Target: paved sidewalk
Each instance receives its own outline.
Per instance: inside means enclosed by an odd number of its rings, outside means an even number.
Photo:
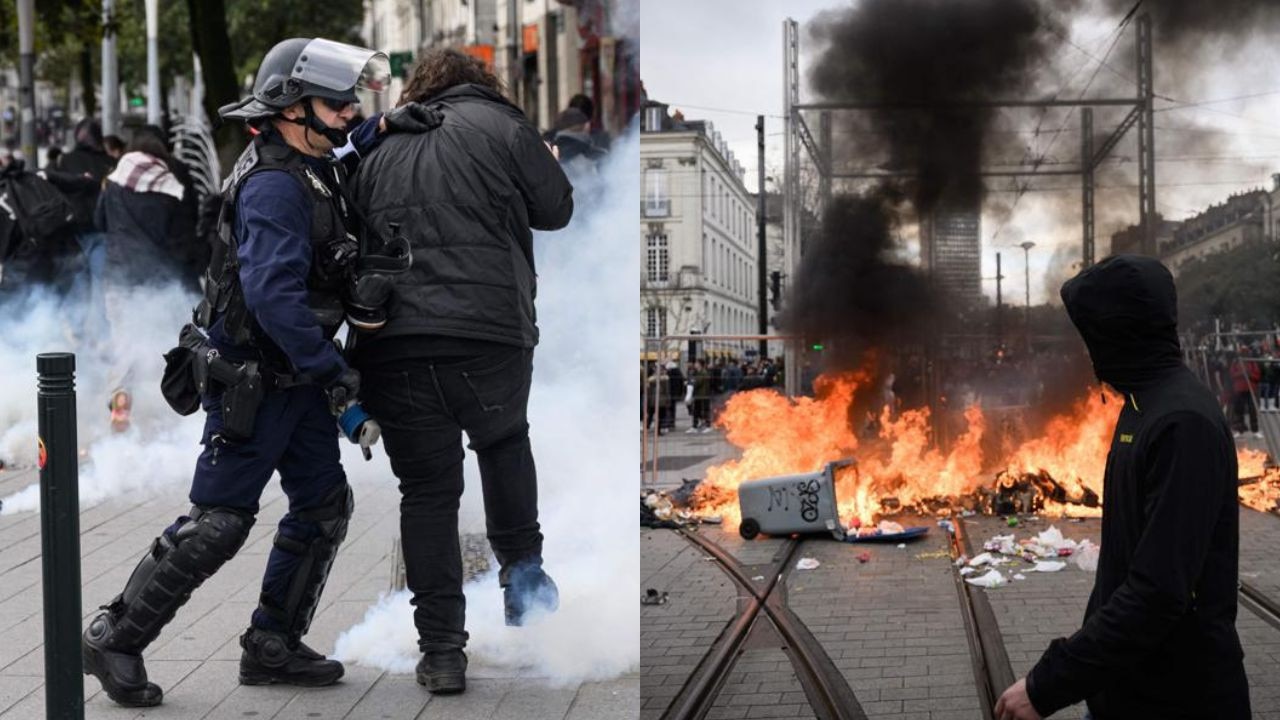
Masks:
[[[558,686],[539,676],[537,668],[511,669],[470,665],[468,692],[459,696],[433,698],[409,676],[348,664],[345,679],[331,688],[240,687],[236,680],[240,648],[237,641],[257,600],[261,574],[277,523],[286,505],[277,483],[270,484],[256,524],[242,551],[197,591],[146,653],[149,675],[165,689],[165,704],[145,711],[123,709],[108,701],[95,678],[85,677],[86,718],[227,718],[265,720],[272,718],[372,718],[438,720],[633,720],[639,713],[639,677],[632,675],[609,681]],[[39,516],[33,512],[0,517],[0,720],[34,720],[45,716],[45,705]],[[307,640],[319,652],[331,652],[338,634],[358,623],[369,606],[390,584],[392,540],[398,529],[398,495],[394,483],[353,482],[358,507]],[[190,508],[180,487],[160,497],[113,500],[81,511],[83,605],[86,619],[123,587],[138,558],[159,530]],[[0,471],[0,498],[37,481],[33,470]]]

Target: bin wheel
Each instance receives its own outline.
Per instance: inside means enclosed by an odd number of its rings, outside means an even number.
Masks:
[[[758,536],[760,532],[760,527],[757,521],[750,518],[742,520],[739,529],[740,535],[747,540],[751,540]]]

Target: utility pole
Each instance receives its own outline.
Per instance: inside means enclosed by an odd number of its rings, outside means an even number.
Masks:
[[[758,153],[757,234],[758,333],[762,336],[768,335],[767,268],[766,213],[765,164],[765,134],[764,115],[758,115],[756,124]],[[759,356],[761,363],[768,355],[768,341],[761,339],[759,343]]]
[[[1095,229],[1093,152],[1093,109],[1089,107],[1081,108],[1081,142],[1082,154],[1081,158],[1082,196],[1082,225],[1083,229],[1082,246],[1082,267],[1087,268],[1093,265],[1095,260]]]
[[[996,276],[997,290],[996,321],[996,331],[999,348],[1003,348],[1004,344],[1003,340],[1004,338],[1002,290],[1002,281],[1004,277],[1002,273],[1002,266],[1001,253],[997,251],[996,256],[997,272]]]
[[[152,125],[161,126],[162,103],[158,51],[158,0],[146,0],[145,10],[146,16],[148,96],[147,101],[147,122]]]
[[[1026,289],[1024,312],[1025,338],[1025,344],[1027,357],[1031,355],[1030,334],[1030,306],[1029,283],[1029,250],[1036,245],[1031,241],[1025,241],[1020,245],[1024,251],[1024,257],[1025,269],[1024,274]]]
[[[102,108],[101,127],[104,135],[117,134],[119,119],[119,98],[114,8],[114,0],[103,0],[103,32],[101,65],[102,75]]]
[[[20,110],[20,147],[30,170],[35,170],[38,166],[35,131],[34,68],[34,0],[18,0],[17,7],[18,11],[20,58],[19,102]]]

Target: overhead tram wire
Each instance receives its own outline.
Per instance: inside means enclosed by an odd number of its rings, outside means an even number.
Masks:
[[[1124,30],[1135,15],[1143,0],[1138,0],[1130,10],[1121,20],[1111,34],[1108,46],[1093,73],[1076,99],[1083,99],[1120,39]],[[988,242],[994,247],[1000,247],[996,242],[1000,234],[1011,220],[1022,197],[1032,186],[1029,178],[1020,181],[1016,177],[1013,182],[1018,185],[1018,190],[1003,220],[990,237]],[[1054,134],[1047,145],[1040,153],[1036,161],[1031,164],[1034,169],[1043,163],[1067,125],[1075,110],[1073,106],[1068,111],[1061,125]],[[1088,63],[1084,63],[1068,80],[1068,85]],[[1037,132],[1043,120],[1043,115],[1037,123]],[[1092,59],[1092,55],[1085,53],[1088,58]],[[1055,99],[1061,92],[1055,94]]]

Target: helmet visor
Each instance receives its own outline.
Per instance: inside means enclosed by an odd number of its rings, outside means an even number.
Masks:
[[[390,79],[389,61],[385,54],[368,49],[324,39],[316,38],[307,44],[294,67],[292,76],[314,86],[338,93],[352,92],[357,89],[382,92],[387,89]]]

